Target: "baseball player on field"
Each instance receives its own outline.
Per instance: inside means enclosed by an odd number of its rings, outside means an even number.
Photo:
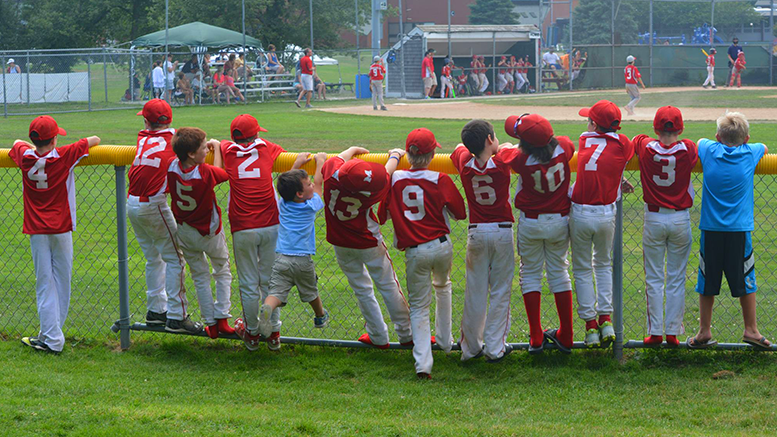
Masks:
[[[272,167],[278,156],[285,151],[282,147],[257,136],[261,132],[267,132],[254,117],[248,114],[240,114],[230,124],[231,141],[222,141],[219,148],[224,168],[229,178],[230,190],[228,214],[233,240],[233,252],[238,274],[240,295],[244,316],[235,320],[236,333],[241,337],[249,350],[256,350],[259,346],[259,307],[269,294],[269,281],[276,255],[275,251],[279,227],[279,214],[273,182]],[[272,335],[265,337],[269,349],[276,350],[280,347],[279,332],[281,324],[279,309],[272,313]]]
[[[523,69],[524,63],[523,58],[518,57],[518,60],[512,59],[514,68],[515,90],[518,92],[523,92],[524,85],[527,83],[524,78]]]
[[[653,123],[658,139],[638,134],[632,141],[639,160],[641,181],[645,206],[643,236],[643,254],[646,288],[648,331],[649,336],[643,340],[646,346],[661,346],[665,333],[668,346],[679,346],[677,335],[682,334],[683,328],[682,322],[685,304],[686,267],[691,250],[692,238],[689,209],[693,206],[694,191],[691,179],[691,173],[698,160],[697,145],[690,140],[678,138],[684,128],[682,115],[679,109],[667,105],[657,110]]]
[[[481,54],[478,58],[478,66],[479,64],[478,77],[480,87],[478,91],[482,94],[485,93],[489,86],[489,82],[486,75],[488,68],[484,62],[484,58]]]
[[[323,167],[325,216],[328,242],[333,245],[337,261],[357,299],[360,310],[365,320],[366,333],[357,340],[381,349],[389,348],[388,330],[373,290],[373,280],[378,292],[382,295],[400,342],[405,345],[413,345],[408,305],[403,295],[394,271],[393,264],[379,229],[378,221],[372,208],[386,197],[390,188],[387,168],[379,164],[351,158],[358,154],[370,153],[366,148],[351,147],[333,158],[328,159]],[[387,164],[392,172],[404,152],[400,149],[393,149]]]
[[[569,137],[554,137],[552,126],[546,118],[536,114],[527,114],[508,117],[505,123],[505,130],[507,134],[520,140],[518,154],[510,163],[511,168],[521,177],[515,199],[515,207],[521,211],[518,226],[518,253],[521,257],[520,272],[521,286],[531,334],[529,353],[537,354],[542,352],[546,338],[556,344],[562,352],[570,353],[573,342],[573,304],[567,257],[569,245],[569,233],[568,229],[570,204],[568,193],[571,173],[569,162],[574,157],[575,147]],[[548,285],[554,296],[559,317],[560,329],[543,331],[541,324],[541,286],[544,264]]]
[[[58,135],[67,135],[51,116],[39,116],[32,121],[29,127],[29,137],[33,144],[20,140],[15,141],[8,155],[22,171],[24,213],[22,233],[30,235],[30,245],[36,280],[36,297],[40,328],[37,336],[21,338],[22,343],[35,350],[58,354],[64,349],[65,338],[62,329],[67,318],[70,302],[73,255],[72,233],[76,227],[75,187],[73,169],[80,160],[89,155],[89,149],[100,143],[99,137],[93,136],[82,139],[72,144],[57,147]]]
[[[510,94],[514,93],[515,89],[515,82],[514,77],[515,67],[514,69],[515,61],[515,56],[511,56],[509,61],[507,61],[507,67],[506,72],[504,77],[507,82],[509,89]]]
[[[634,64],[636,58],[630,54],[627,58],[627,65],[624,70],[625,85],[627,93],[631,99],[629,103],[624,107],[629,115],[634,115],[634,108],[641,98],[637,82],[641,85],[644,90],[645,86],[643,81],[642,81],[640,72]]]
[[[228,250],[222,226],[221,211],[216,202],[214,187],[228,180],[228,175],[221,167],[221,152],[214,153],[214,167],[204,162],[207,154],[219,146],[218,140],[207,141],[205,132],[197,128],[189,127],[178,129],[172,140],[173,149],[177,157],[171,160],[168,166],[167,180],[171,195],[173,214],[178,224],[178,235],[184,257],[188,263],[197,294],[201,315],[205,323],[208,336],[215,339],[221,333],[229,334],[235,331],[228,325],[232,276],[230,271]],[[183,321],[172,325],[168,320],[167,330],[172,332],[197,333],[202,331],[201,323],[192,323],[188,318]],[[216,285],[216,299],[214,303],[211,290],[212,277]],[[207,261],[206,256],[210,259],[213,274]]]
[[[473,84],[474,93],[478,95],[481,85],[479,74],[480,64],[477,55],[473,55],[472,60],[470,66],[470,72],[469,77]]]
[[[504,93],[509,83],[506,77],[507,75],[507,70],[508,62],[506,56],[502,56],[497,64],[499,68],[497,74],[497,84],[496,91],[499,93]]]
[[[128,173],[129,185],[127,204],[128,216],[137,240],[146,260],[145,270],[147,305],[146,324],[166,326],[168,319],[182,321],[186,318],[188,303],[185,292],[184,281],[184,261],[177,242],[177,225],[167,202],[167,164],[175,155],[172,149],[172,138],[175,132],[170,126],[172,119],[172,110],[166,101],[159,99],[152,99],[144,105],[143,110],[137,114],[144,117],[145,129],[138,132],[137,149],[134,161]]]
[[[312,258],[316,250],[315,222],[317,214],[324,206],[321,195],[323,182],[322,167],[327,158],[326,153],[321,152],[312,157],[309,153],[299,153],[291,170],[278,175],[277,186],[279,196],[280,226],[276,248],[277,255],[273,267],[269,285],[269,295],[265,298],[260,311],[259,327],[261,335],[270,338],[273,330],[272,315],[278,307],[286,305],[289,293],[293,286],[297,288],[301,301],[309,303],[314,312],[314,328],[324,329],[329,321],[329,313],[323,308],[317,285],[318,280]],[[311,159],[316,159],[315,182],[311,181],[306,171],[299,169]]]
[[[512,227],[514,221],[510,203],[510,185],[511,171],[508,163],[517,155],[517,149],[508,143],[500,145],[491,124],[484,120],[471,120],[463,129],[461,135],[463,145],[459,144],[451,155],[452,163],[459,172],[469,208],[469,218],[466,266],[466,284],[460,343],[463,361],[485,355],[490,362],[498,362],[513,350],[505,341],[510,327],[510,301],[515,264]]]
[[[453,60],[449,60],[443,68],[442,73],[440,78],[441,86],[441,98],[454,97],[453,80],[451,74],[451,69],[453,64]]]
[[[710,84],[713,89],[716,89],[716,86],[714,78],[715,58],[716,50],[715,48],[711,48],[709,53],[706,58],[707,77],[705,81],[702,86],[705,90]]]
[[[373,63],[370,67],[369,73],[370,81],[370,89],[372,96],[373,109],[378,110],[378,102],[380,105],[380,109],[386,112],[387,108],[384,103],[383,94],[383,80],[386,73],[386,69],[382,62],[381,57],[376,55],[373,59]]]
[[[741,88],[741,73],[746,67],[745,55],[743,51],[740,51],[738,54],[733,66],[732,71],[730,82],[728,85],[729,87],[733,87],[736,80],[737,88]]]
[[[621,128],[621,113],[616,104],[602,99],[590,108],[581,109],[578,114],[588,119],[587,131],[581,134],[579,141],[576,181],[571,188],[571,210],[569,222],[573,270],[578,306],[578,314],[585,322],[586,335],[585,340],[586,347],[608,346],[616,337],[611,321],[612,305],[612,250],[615,227],[616,201],[620,198],[622,187],[625,192],[631,192],[634,188],[622,177],[625,166],[634,154],[633,143],[624,135],[615,133]],[[594,275],[596,280],[596,290],[594,286]]]
[[[383,224],[388,218],[392,220],[395,232],[395,247],[405,252],[407,287],[414,346],[413,352],[417,377],[430,380],[433,362],[431,344],[435,341],[445,353],[449,353],[452,346],[452,287],[450,279],[453,251],[450,235],[449,217],[459,220],[466,219],[466,211],[463,198],[449,176],[445,174],[427,170],[439,146],[432,132],[420,127],[409,134],[406,141],[406,155],[411,165],[410,170],[395,171],[391,176],[391,188],[387,199],[380,204],[379,217]],[[435,326],[436,340],[431,336],[429,311],[433,287],[436,300]]]

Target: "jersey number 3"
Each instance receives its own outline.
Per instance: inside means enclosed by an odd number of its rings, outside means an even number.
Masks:
[[[662,174],[666,174],[666,178],[661,177],[658,175],[653,175],[653,182],[657,185],[663,187],[669,187],[676,181],[676,174],[675,170],[676,164],[676,158],[672,155],[654,155],[653,158],[656,162],[666,161],[668,163],[661,168]]]

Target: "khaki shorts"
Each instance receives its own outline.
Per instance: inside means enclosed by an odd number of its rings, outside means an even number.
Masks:
[[[432,74],[431,76],[423,78],[424,87],[426,88],[430,88],[433,86],[438,84],[437,80],[436,75]]]
[[[290,256],[277,253],[269,284],[269,295],[277,298],[285,305],[292,287],[296,286],[301,302],[310,302],[314,300],[318,297],[317,283],[317,276],[315,272],[315,266],[310,255],[300,256]]]

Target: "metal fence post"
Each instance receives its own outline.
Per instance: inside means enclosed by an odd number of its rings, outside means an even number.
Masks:
[[[88,111],[91,111],[92,107],[91,90],[92,92],[91,81],[91,60],[88,56],[87,59],[87,69],[88,87],[87,85],[88,91]]]
[[[614,27],[615,17],[615,0],[612,0],[611,5],[611,86],[614,87],[615,85],[615,35]]]
[[[128,274],[128,260],[126,214],[126,199],[125,166],[115,166],[116,186],[117,237],[118,255],[119,313],[120,345],[122,350],[127,350],[130,346],[130,326],[129,321],[130,315],[129,305]]]
[[[650,0],[649,5],[649,69],[650,75],[649,84],[652,88],[653,84],[653,46],[654,42],[653,33],[653,0]]]
[[[26,80],[27,102],[28,106],[30,103],[30,67],[31,63],[30,62],[30,55],[28,51],[27,53],[26,66]],[[44,102],[45,100],[45,90],[44,92]],[[21,97],[20,95],[20,100],[22,100]],[[45,74],[44,76],[44,81],[45,79]]]
[[[623,362],[623,245],[623,208],[622,199],[617,200],[616,219],[616,225],[613,246],[613,293],[614,325],[616,339],[613,345],[614,358],[620,362]]]
[[[108,95],[107,74],[107,65],[106,50],[107,49],[103,48],[103,60],[104,78],[105,100],[106,104],[108,101]]]
[[[3,102],[4,114],[4,118],[7,118],[8,114],[7,107],[7,94],[6,79],[5,56],[1,56],[0,59],[2,62],[2,66],[0,66],[2,68],[3,88]]]

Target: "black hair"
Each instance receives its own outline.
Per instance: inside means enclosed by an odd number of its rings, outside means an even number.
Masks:
[[[251,136],[253,137],[242,139],[237,140],[233,140],[237,143],[242,144],[249,144],[253,143],[256,139],[257,135]],[[234,129],[231,134],[231,135],[233,139],[242,136],[242,132],[238,129]]]
[[[31,137],[31,140],[33,144],[37,147],[42,147],[49,146],[53,141],[55,137],[45,140],[35,139]]]
[[[553,153],[558,145],[558,141],[555,137],[551,137],[550,141],[543,147],[538,147],[529,144],[523,140],[520,140],[519,147],[523,152],[530,156],[533,156],[542,164],[548,163],[553,157]]]
[[[461,135],[462,142],[472,155],[479,155],[484,149],[489,136],[495,138],[493,126],[487,121],[479,119],[475,119],[466,124],[462,130]]]
[[[295,169],[280,174],[277,179],[276,186],[278,192],[283,199],[288,202],[294,201],[298,193],[303,191],[302,181],[309,177],[306,171],[301,169]]]

